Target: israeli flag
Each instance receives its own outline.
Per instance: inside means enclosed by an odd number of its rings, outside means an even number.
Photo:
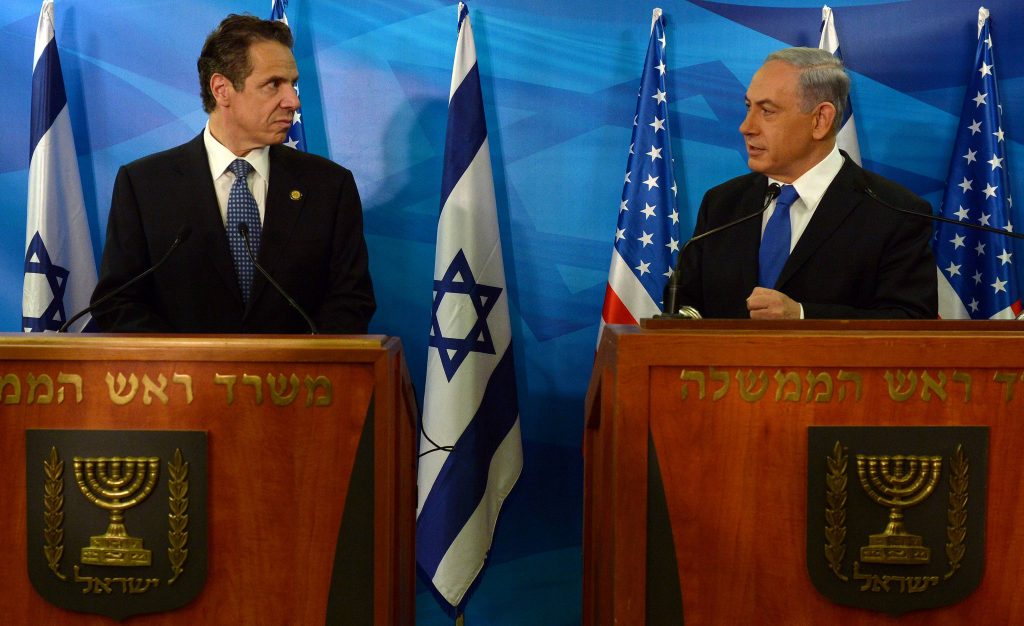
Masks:
[[[451,87],[435,263],[432,314],[420,446],[416,545],[417,563],[443,597],[454,607],[461,607],[465,594],[483,567],[501,506],[522,470],[522,451],[508,304],[485,119],[474,41],[466,4],[458,4],[458,36]]]
[[[837,145],[849,155],[856,164],[861,165],[861,157],[853,113],[852,101],[848,95],[843,118],[837,138]],[[826,5],[822,9],[822,19],[819,48],[829,52],[842,61],[842,57],[832,9]]]
[[[32,88],[30,157],[22,316],[22,327],[25,332],[56,331],[70,317],[87,306],[96,282],[96,267],[85,209],[63,78],[54,33],[53,0],[44,0],[39,18],[35,45]],[[78,329],[85,327],[91,319],[87,316]]]

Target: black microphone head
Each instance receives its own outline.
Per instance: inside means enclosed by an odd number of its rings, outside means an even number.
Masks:
[[[781,186],[777,183],[771,183],[768,187],[767,192],[766,203],[770,202],[775,199],[780,195],[781,191]]]
[[[192,232],[192,228],[191,225],[185,224],[178,231],[175,240],[179,245],[187,240],[190,236]]]
[[[249,234],[249,228],[247,222],[242,221],[238,223],[237,228],[238,232],[245,238],[248,238]]]

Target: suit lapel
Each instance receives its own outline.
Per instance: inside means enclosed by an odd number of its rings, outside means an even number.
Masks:
[[[187,216],[187,222],[193,225],[196,233],[201,237],[202,247],[209,257],[211,265],[224,282],[226,288],[241,305],[242,297],[214,187],[202,132],[185,146],[181,159],[175,166],[176,172],[181,178],[182,197],[177,204]]]
[[[734,236],[735,248],[730,255],[742,276],[739,288],[743,292],[741,296],[744,300],[758,283],[758,259],[761,236],[762,219],[754,218],[737,226],[737,232]],[[753,183],[744,194],[740,200],[737,213],[730,219],[736,219],[759,210],[763,207],[767,191],[768,179],[764,176],[756,176]],[[739,258],[744,254],[748,254],[747,258]]]
[[[270,179],[267,194],[258,261],[272,276],[283,259],[287,258],[288,244],[306,201],[306,190],[295,170],[292,149],[278,145],[270,146],[269,160],[270,164]],[[258,271],[254,281],[250,303],[255,303],[266,286],[266,280]]]
[[[805,230],[798,241],[784,266],[775,287],[783,292],[786,281],[798,272],[801,268],[836,230],[853,210],[854,211],[863,199],[863,195],[857,192],[853,184],[858,175],[858,166],[847,156],[843,166],[827,189]]]

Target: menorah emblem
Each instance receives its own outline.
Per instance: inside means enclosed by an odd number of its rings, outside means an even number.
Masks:
[[[927,564],[930,559],[930,548],[923,546],[922,537],[907,532],[903,522],[903,509],[919,504],[932,493],[939,479],[942,460],[941,456],[879,456],[857,455],[857,472],[863,488],[874,501],[890,508],[889,522],[882,533],[869,535],[869,545],[860,548],[860,557],[863,562],[894,564]]]
[[[91,503],[110,512],[110,521],[105,534],[91,537],[89,546],[81,549],[81,561],[85,564],[112,566],[149,566],[151,562],[151,551],[143,548],[143,539],[128,536],[124,521],[124,511],[139,504],[154,490],[159,474],[159,459],[155,457],[133,457],[91,458],[73,457],[73,465],[76,481],[81,491]]]

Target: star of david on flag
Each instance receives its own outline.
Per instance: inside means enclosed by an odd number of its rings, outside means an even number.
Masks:
[[[307,151],[302,117],[301,106],[295,110],[292,124],[288,132],[284,145],[304,152]],[[289,21],[285,12],[289,0],[271,0],[272,7],[270,16],[268,19],[282,22],[290,27]],[[299,89],[298,85],[295,85],[296,95],[298,95]]]
[[[848,94],[841,124],[837,139],[837,146],[846,152],[855,163],[861,166],[861,158],[853,114],[852,100]],[[822,7],[822,20],[819,45],[819,49],[826,50],[841,61],[843,59],[835,26],[835,19],[832,9],[826,5]]]
[[[978,17],[979,35],[977,51],[962,111],[941,209],[942,215],[958,221],[988,226],[1012,232],[1012,201],[1006,157],[1006,137],[1002,125],[988,9],[980,8]],[[1012,319],[1021,309],[1011,238],[941,223],[936,228],[933,243],[937,264],[939,291],[939,314],[941,318]]]
[[[445,601],[458,612],[486,560],[500,508],[522,471],[522,452],[508,302],[479,71],[468,8],[460,2],[458,12],[458,36],[451,85],[434,269],[434,292],[419,453],[416,553],[418,567]]]
[[[496,354],[487,319],[503,289],[477,283],[463,251],[460,249],[441,279],[434,281],[434,297],[429,345],[436,349],[446,376],[449,382],[454,378],[460,365],[471,352],[486,354]],[[460,333],[449,328],[448,333],[455,332],[456,336],[446,337],[440,326],[438,312],[447,295],[450,301],[456,293],[468,296],[476,319],[464,337],[460,337]],[[468,318],[473,319],[472,313]]]
[[[95,261],[83,197],[62,72],[55,37],[53,0],[45,0],[42,5],[36,35],[32,83],[30,156],[22,312],[22,328],[27,332],[57,331],[70,316],[87,307],[96,282]],[[78,329],[86,328],[91,320],[88,316]]]
[[[664,288],[674,269],[679,250],[679,218],[675,199],[677,191],[671,153],[671,136],[669,130],[665,56],[666,47],[665,22],[661,9],[654,9],[650,39],[642,73],[622,194],[601,324],[638,324],[639,320],[660,313]]]

